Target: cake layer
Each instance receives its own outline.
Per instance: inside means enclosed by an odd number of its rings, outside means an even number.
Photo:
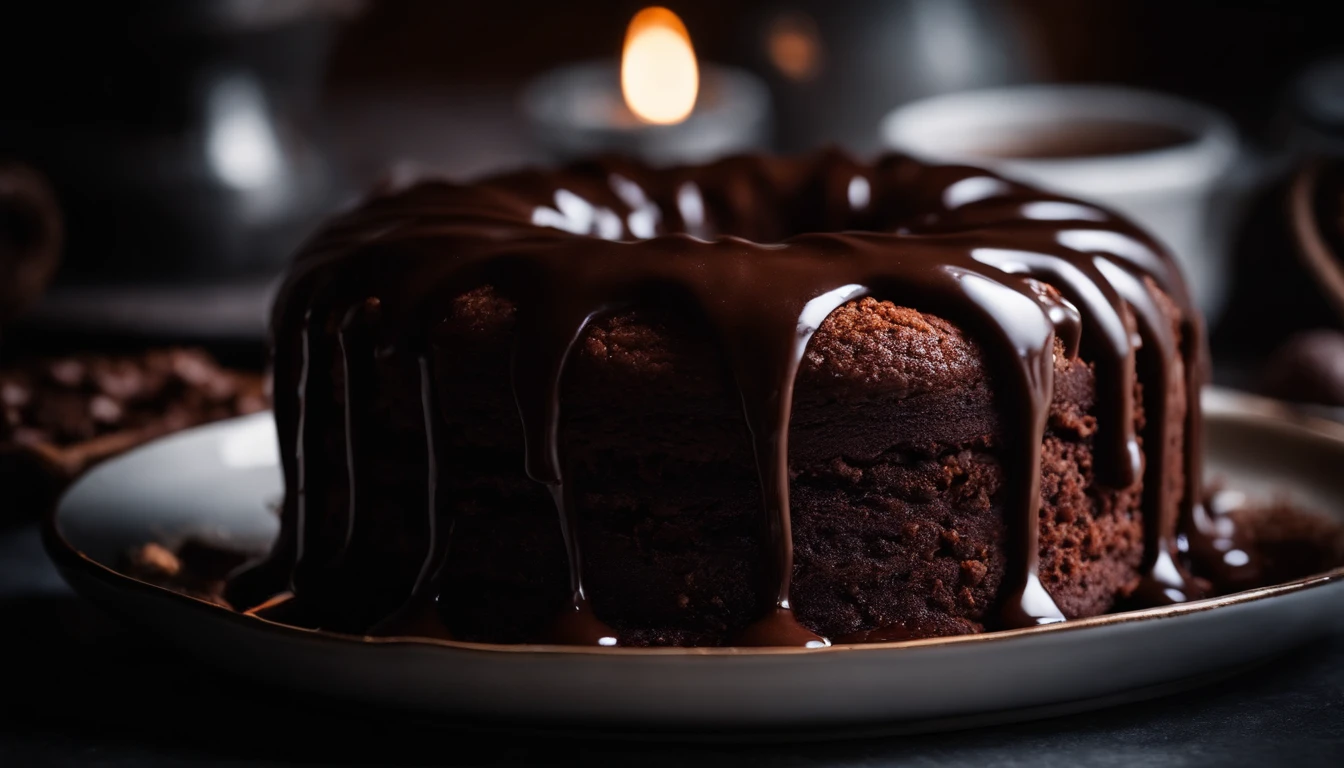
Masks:
[[[800,368],[790,430],[791,493],[794,528],[794,607],[804,626],[832,638],[885,629],[884,636],[929,636],[981,631],[992,614],[1005,566],[1002,438],[994,386],[977,343],[940,317],[864,298],[835,310],[815,334]],[[586,584],[597,615],[616,629],[623,645],[724,644],[762,611],[762,510],[750,439],[730,376],[706,329],[683,318],[645,311],[600,318],[584,335],[564,380],[561,437],[579,518]],[[440,526],[452,528],[440,602],[453,636],[476,641],[517,643],[537,636],[565,596],[566,557],[551,497],[522,471],[523,436],[509,384],[516,306],[488,286],[460,296],[435,331],[432,376],[440,435]],[[425,433],[417,367],[393,355],[375,369],[366,401],[352,404],[360,438],[381,446],[357,479],[371,504],[353,556],[338,564],[313,565],[306,595],[323,605],[329,628],[364,632],[403,606],[427,551]],[[1043,454],[1040,529],[1041,574],[1048,591],[1069,618],[1105,613],[1137,582],[1142,554],[1142,482],[1116,491],[1093,479],[1093,366],[1055,350],[1055,391]],[[329,408],[308,413],[326,425],[314,508],[334,512],[309,531],[308,553],[344,535],[349,482],[344,427],[345,375],[334,335],[316,344],[326,348]],[[1172,412],[1178,445],[1183,407]]]

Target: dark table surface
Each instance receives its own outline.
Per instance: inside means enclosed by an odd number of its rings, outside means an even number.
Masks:
[[[795,744],[701,744],[599,740],[578,733],[559,735],[472,728],[390,713],[353,709],[299,694],[263,688],[218,674],[123,626],[70,593],[46,558],[35,526],[29,524],[0,531],[0,766],[321,765],[738,765],[859,767],[899,764],[926,766],[1344,766],[1344,633],[1334,635],[1294,653],[1206,687],[1161,699],[1051,720],[921,736]]]

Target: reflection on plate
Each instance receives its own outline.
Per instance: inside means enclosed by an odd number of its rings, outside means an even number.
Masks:
[[[599,649],[547,646],[510,646],[346,636],[294,628],[251,617],[129,578],[116,570],[126,550],[146,542],[196,537],[263,552],[278,529],[272,505],[282,492],[273,426],[267,413],[182,432],[104,464],[83,478],[64,498],[45,529],[47,546],[67,580],[83,594],[205,661],[269,683],[380,705],[443,714],[612,729],[809,734],[832,729],[898,731],[953,727],[1058,714],[1154,695],[1205,680],[1301,644],[1332,629],[1344,590],[1344,569],[1261,589],[1185,604],[981,635],[822,649]],[[1252,499],[1288,498],[1300,505],[1344,517],[1344,425],[1299,419],[1272,402],[1215,390],[1206,395],[1209,473]]]

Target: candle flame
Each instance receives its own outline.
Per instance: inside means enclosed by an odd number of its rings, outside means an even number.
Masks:
[[[699,88],[699,69],[689,35],[681,19],[670,10],[660,7],[649,7],[637,13],[628,26],[622,58],[621,73],[622,90],[626,104],[635,115],[644,122],[665,125],[680,123],[688,117],[694,108]]]

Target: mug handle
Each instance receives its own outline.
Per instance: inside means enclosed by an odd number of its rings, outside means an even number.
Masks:
[[[0,160],[0,329],[37,301],[53,278],[60,263],[64,236],[63,217],[54,192],[43,175],[30,167],[16,162]]]
[[[1323,235],[1316,215],[1315,202],[1316,189],[1327,162],[1319,157],[1306,163],[1296,174],[1292,181],[1288,197],[1289,219],[1298,254],[1321,284],[1327,297],[1340,316],[1344,318],[1344,259],[1344,254],[1335,254]]]

